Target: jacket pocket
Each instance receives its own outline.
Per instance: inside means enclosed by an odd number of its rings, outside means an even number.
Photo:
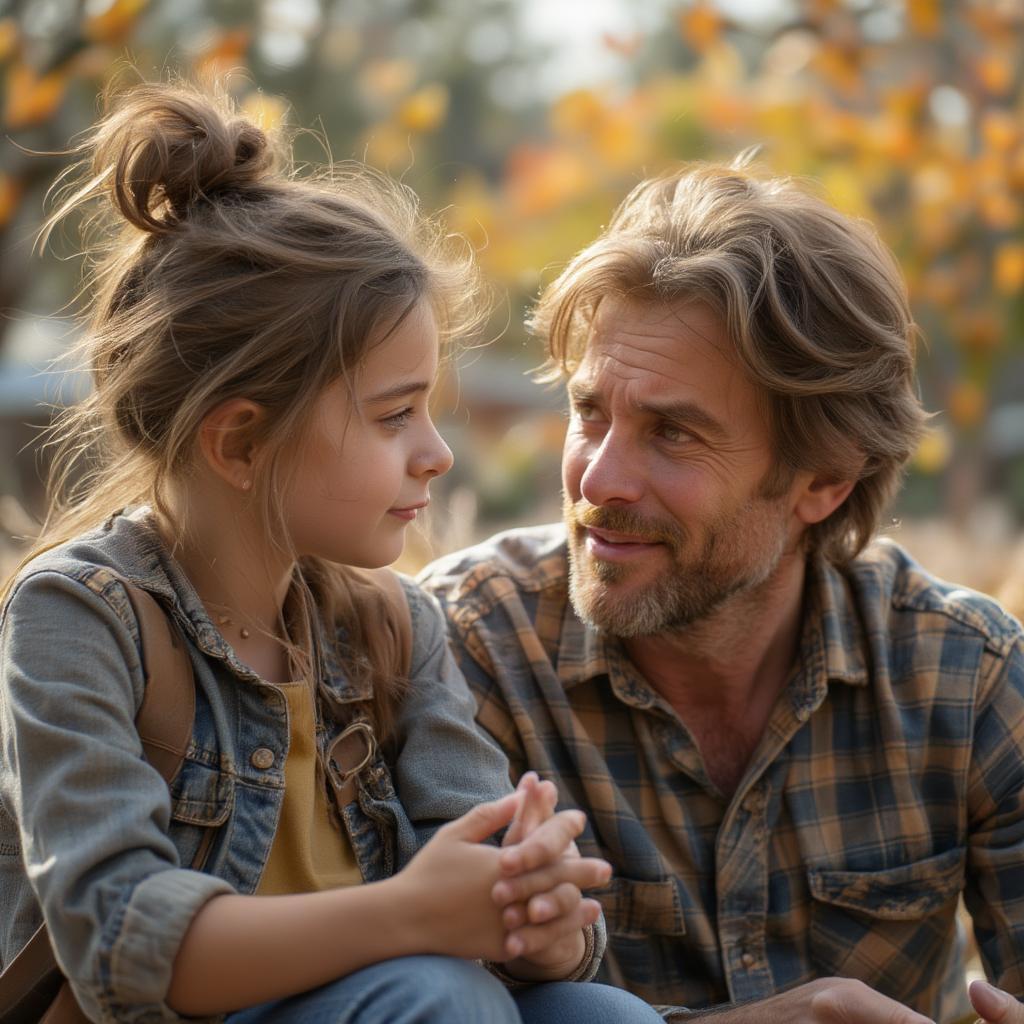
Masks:
[[[676,884],[673,879],[646,881],[615,877],[608,886],[592,893],[602,904],[609,935],[627,938],[647,938],[653,935],[675,936],[685,934],[685,925]]]
[[[171,819],[170,836],[178,851],[181,865],[200,869],[208,863],[210,850],[220,828],[228,821],[234,805],[235,789],[233,777],[206,763],[186,758],[171,788]]]
[[[926,990],[947,966],[954,942],[957,899],[963,885],[966,851],[958,847],[922,860],[880,871],[850,871],[811,867],[807,874],[812,900],[810,934],[810,956],[822,973],[856,977],[880,991],[907,1000],[908,993]]]

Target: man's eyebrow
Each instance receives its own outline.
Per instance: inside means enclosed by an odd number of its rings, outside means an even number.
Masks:
[[[367,403],[379,403],[408,397],[431,390],[432,381],[410,381],[400,383],[368,396],[362,400]]]
[[[667,401],[647,400],[636,403],[635,407],[640,412],[696,428],[710,434],[721,437],[727,436],[728,432],[724,425],[699,405],[688,401]],[[570,399],[575,403],[598,404],[601,398],[596,390],[579,381],[570,381],[567,387]]]
[[[666,402],[650,401],[637,402],[637,408],[642,412],[675,422],[695,427],[705,432],[721,437],[727,436],[728,432],[723,424],[700,406],[695,403],[686,401],[670,401]]]

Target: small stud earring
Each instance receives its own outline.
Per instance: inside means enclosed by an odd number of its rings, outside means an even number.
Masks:
[[[241,490],[248,492],[252,487],[252,480],[248,479],[243,481],[241,485]]]

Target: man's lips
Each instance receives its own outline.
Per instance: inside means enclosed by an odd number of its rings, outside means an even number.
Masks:
[[[585,527],[585,546],[588,552],[595,557],[607,560],[622,560],[640,556],[662,545],[662,541],[653,541],[642,537],[594,527]]]

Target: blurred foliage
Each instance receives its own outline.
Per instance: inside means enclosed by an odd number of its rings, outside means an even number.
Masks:
[[[956,517],[997,477],[986,428],[991,403],[1024,402],[1024,6],[1016,0],[793,0],[785,16],[738,23],[707,0],[663,6],[661,23],[642,33],[604,36],[604,46],[617,65],[602,84],[549,96],[536,86],[553,54],[524,31],[524,11],[543,18],[544,7],[507,0],[32,0],[0,0],[0,68],[5,142],[0,152],[0,309],[56,309],[73,288],[72,266],[28,261],[29,240],[42,210],[42,192],[66,161],[28,153],[58,151],[97,115],[96,95],[113,74],[129,80],[128,59],[140,76],[227,74],[243,108],[269,126],[282,121],[315,130],[296,139],[301,159],[322,162],[326,139],[335,158],[359,157],[402,177],[476,245],[486,272],[510,298],[495,321],[506,351],[523,346],[522,313],[544,279],[597,233],[618,200],[640,178],[682,159],[731,157],[750,144],[763,144],[762,160],[773,172],[813,177],[841,209],[871,218],[900,258],[925,339],[920,372],[927,403],[942,413],[916,457],[916,475],[935,478]],[[522,497],[524,451],[521,437],[510,443],[512,491]],[[1022,473],[999,471],[1024,489]],[[551,431],[536,430],[547,446]]]

